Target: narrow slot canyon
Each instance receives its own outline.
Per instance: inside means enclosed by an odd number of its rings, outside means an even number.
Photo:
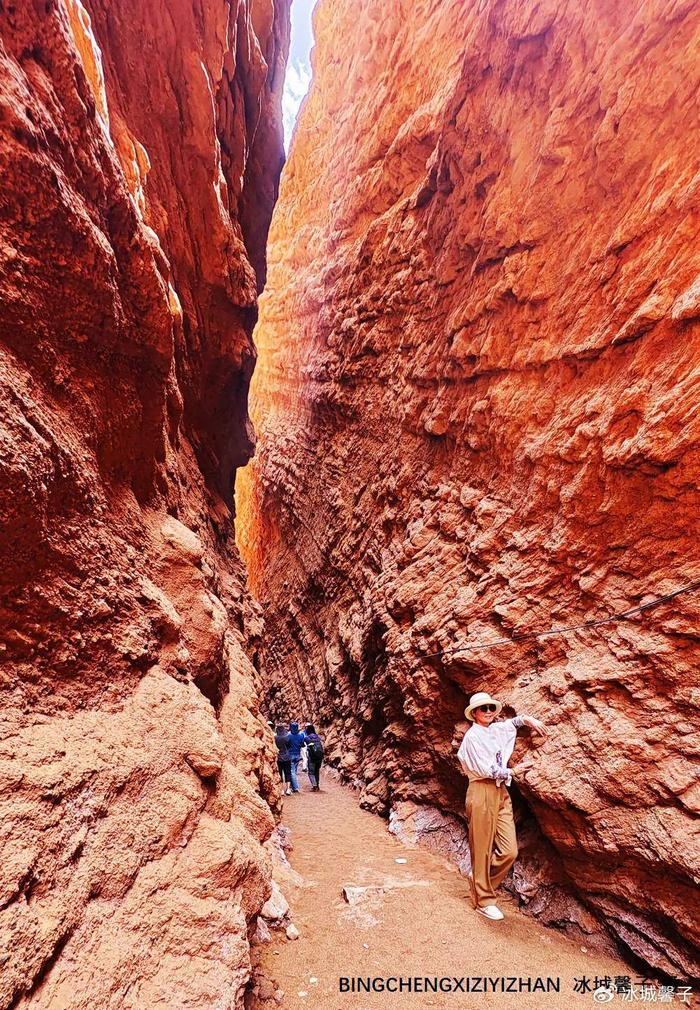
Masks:
[[[633,976],[682,993],[699,984],[700,780],[698,479],[700,475],[699,6],[694,0],[317,0],[310,88],[288,137],[307,80],[288,56],[302,0],[0,0],[0,1010],[258,1010],[309,1006],[329,1010],[469,1005],[539,1010],[591,1005],[592,992],[571,992],[575,976]],[[457,758],[470,696],[482,691],[547,724],[546,739],[522,728],[511,762],[519,856],[502,889],[505,923],[486,923],[470,904],[466,780]],[[562,995],[406,996],[341,992],[339,976],[416,973],[563,977]],[[320,795],[282,796],[272,723],[314,722],[326,747]]]

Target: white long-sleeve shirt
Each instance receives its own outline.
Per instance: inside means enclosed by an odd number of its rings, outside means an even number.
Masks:
[[[488,728],[475,723],[466,732],[458,752],[458,760],[470,781],[493,780],[499,785],[503,783],[510,785],[512,773],[507,766],[514,748],[518,728],[524,725],[523,716],[517,716],[512,719],[494,722]]]

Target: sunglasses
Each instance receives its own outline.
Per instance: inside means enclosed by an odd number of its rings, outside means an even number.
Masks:
[[[489,712],[495,713],[497,710],[497,706],[494,704],[485,704],[477,707],[476,711]]]

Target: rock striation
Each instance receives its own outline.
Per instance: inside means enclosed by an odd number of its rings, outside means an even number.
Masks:
[[[645,603],[700,578],[698,546],[700,283],[697,153],[700,15],[693,0],[482,2],[322,0],[317,9],[314,81],[298,125],[271,230],[268,286],[262,299],[252,413],[260,437],[256,459],[240,476],[239,534],[254,592],[266,611],[265,693],[272,712],[312,715],[325,729],[330,757],[362,787],[362,801],[414,835],[421,823],[439,826],[442,846],[463,817],[464,782],[455,763],[466,697],[487,688],[550,724],[549,741],[536,751],[521,744],[515,755],[526,851],[513,880],[543,919],[591,930],[598,921],[632,958],[674,978],[698,975],[697,920],[700,699],[697,591],[624,621],[570,634],[516,641],[524,632],[578,624]],[[505,638],[513,644],[471,652],[449,650]]]
[[[259,629],[259,616],[243,589],[243,571],[232,541],[232,490],[235,471],[252,452],[246,392],[254,358],[251,334],[264,273],[264,246],[282,160],[280,97],[289,31],[287,1],[44,0],[0,5],[0,523],[0,632],[2,705],[0,743],[0,1006],[43,1008],[240,1007],[250,970],[248,935],[270,891],[270,860],[262,844],[273,829],[277,792],[271,773],[272,739],[259,711],[247,642]]]

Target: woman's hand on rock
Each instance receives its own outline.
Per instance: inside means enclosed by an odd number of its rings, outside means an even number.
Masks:
[[[544,723],[534,717],[526,716],[524,719],[525,724],[530,728],[540,735],[544,737],[548,735],[548,730]]]

